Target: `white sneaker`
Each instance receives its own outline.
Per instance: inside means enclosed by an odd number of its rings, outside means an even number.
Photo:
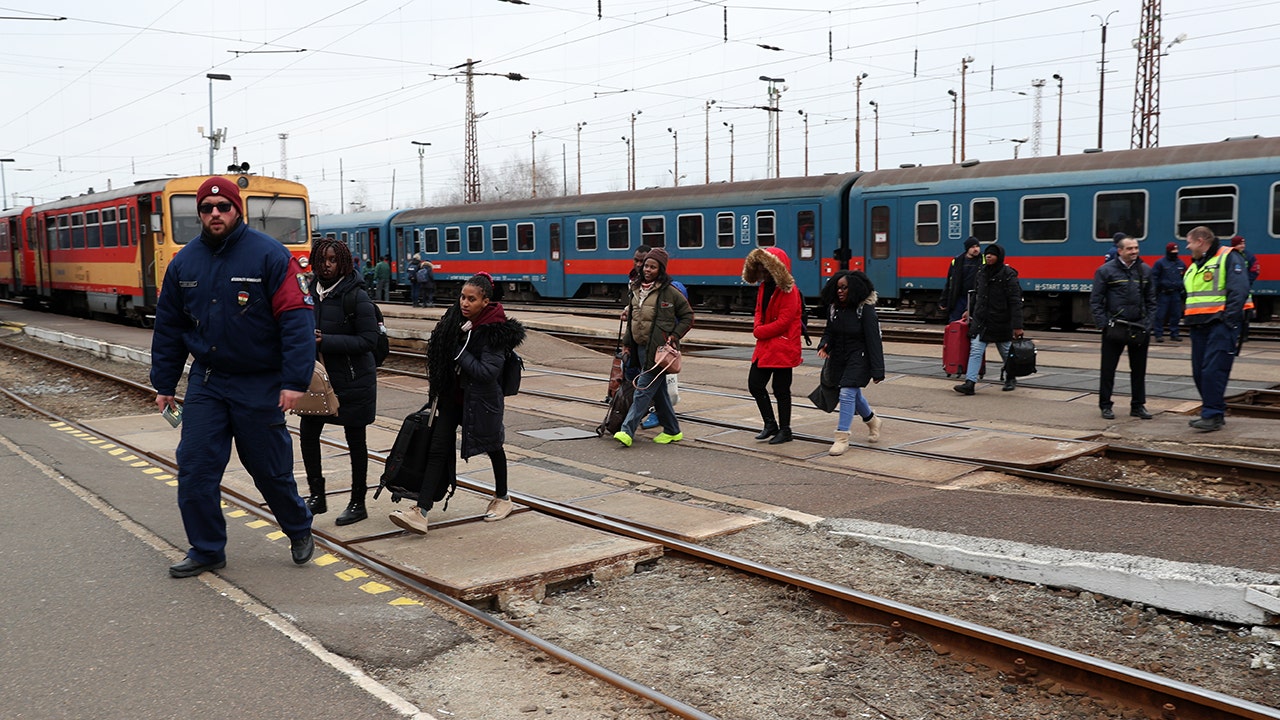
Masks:
[[[490,522],[495,522],[503,519],[510,515],[513,509],[513,502],[508,498],[499,498],[495,497],[489,502],[484,520]]]
[[[396,510],[389,514],[389,518],[394,524],[410,532],[420,535],[425,535],[428,531],[428,521],[426,516],[421,511],[420,507],[414,506],[405,510]]]

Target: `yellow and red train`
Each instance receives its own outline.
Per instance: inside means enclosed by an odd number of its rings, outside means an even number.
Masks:
[[[22,298],[30,306],[45,305],[58,312],[83,315],[99,314],[117,316],[148,326],[153,317],[158,290],[169,262],[183,246],[201,234],[195,194],[207,175],[136,182],[131,186],[0,212],[0,296]],[[305,186],[292,181],[246,174],[225,175],[239,186],[245,209],[244,220],[253,228],[275,237],[306,265],[311,246],[309,201]]]

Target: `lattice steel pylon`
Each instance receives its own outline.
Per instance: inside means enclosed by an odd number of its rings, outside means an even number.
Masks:
[[[1143,0],[1142,16],[1139,26],[1139,34],[1135,44],[1137,51],[1137,71],[1135,83],[1134,106],[1132,116],[1131,149],[1158,147],[1159,135],[1159,110],[1161,38],[1161,0]]]
[[[1042,126],[1042,91],[1046,83],[1046,79],[1033,79],[1032,84],[1034,89],[1033,124],[1031,140],[1033,157],[1041,157]]]
[[[473,60],[469,58],[465,64],[466,92],[464,170],[464,203],[471,204],[480,202],[480,186],[474,100]]]

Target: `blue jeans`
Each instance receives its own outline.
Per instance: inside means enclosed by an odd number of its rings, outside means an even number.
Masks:
[[[419,306],[420,284],[415,280],[410,281],[410,287],[411,305],[415,307]]]
[[[971,348],[965,378],[969,382],[976,382],[985,356],[985,352],[989,344],[979,336],[971,339]],[[1012,341],[995,342],[1002,361],[1006,361]]]
[[[849,430],[855,413],[865,422],[874,415],[861,388],[855,387],[841,387],[839,395],[839,415],[837,431],[843,432]]]
[[[647,414],[650,407],[654,408],[664,433],[674,435],[680,432],[679,425],[667,391],[666,378],[659,372],[649,369],[646,356],[647,348],[639,347],[637,351],[639,367],[646,369],[635,380],[636,386],[633,403],[620,430],[633,438],[641,420]]]

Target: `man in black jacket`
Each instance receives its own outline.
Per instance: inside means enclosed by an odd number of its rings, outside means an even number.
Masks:
[[[1140,258],[1138,240],[1124,237],[1117,245],[1117,257],[1099,267],[1094,276],[1090,304],[1095,324],[1102,332],[1099,402],[1102,418],[1109,420],[1115,419],[1111,401],[1120,354],[1128,349],[1131,389],[1131,416],[1146,420],[1152,417],[1145,407],[1145,376],[1148,353],[1148,335],[1153,323],[1156,306],[1156,295],[1149,268]]]
[[[948,312],[948,322],[953,322],[961,318],[967,309],[969,293],[973,290],[977,274],[983,263],[979,239],[971,236],[965,241],[963,253],[952,259],[948,272],[944,289],[939,302],[939,309]]]
[[[969,332],[971,345],[965,380],[952,388],[963,395],[973,395],[988,344],[995,343],[1002,359],[1006,362],[1012,339],[1023,337],[1023,318],[1021,290],[1017,271],[1004,263],[1005,253],[1002,247],[994,243],[987,246],[984,255],[984,264],[976,276],[972,306],[964,314],[970,318]],[[1013,391],[1017,382],[1011,373],[1005,373],[1004,391]]]

